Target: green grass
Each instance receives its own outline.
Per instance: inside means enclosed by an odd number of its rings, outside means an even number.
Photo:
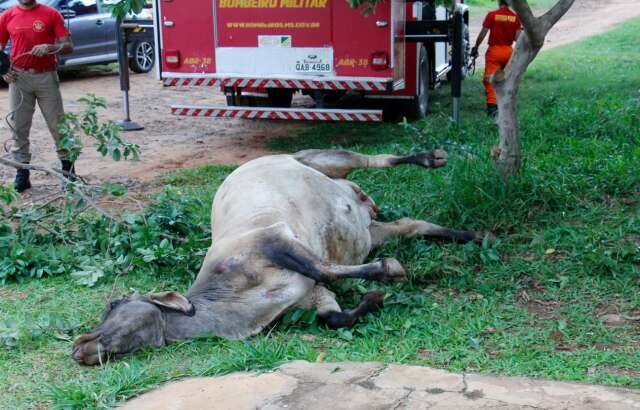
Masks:
[[[464,83],[463,120],[458,128],[448,124],[449,101],[446,89],[434,93],[431,100],[433,115],[414,125],[419,133],[394,124],[357,126],[345,124],[311,126],[294,137],[272,141],[272,148],[293,151],[305,148],[343,147],[365,153],[397,153],[442,146],[451,154],[448,167],[432,171],[405,166],[389,170],[359,170],[352,177],[377,201],[386,220],[409,214],[451,227],[493,230],[500,242],[491,246],[440,244],[414,240],[395,240],[375,252],[372,257],[395,256],[405,264],[411,280],[406,284],[383,287],[390,294],[384,312],[368,317],[351,331],[336,332],[291,318],[255,338],[233,342],[212,338],[179,343],[156,350],[147,350],[101,368],[85,368],[74,365],[70,356],[72,338],[96,324],[108,296],[165,289],[187,290],[190,275],[134,270],[123,276],[105,278],[92,288],[78,286],[67,276],[10,283],[0,289],[0,321],[22,335],[9,344],[0,344],[0,407],[102,408],[170,380],[188,376],[216,375],[236,370],[269,369],[292,359],[314,360],[323,351],[327,361],[352,360],[410,363],[448,369],[640,387],[640,329],[637,323],[613,327],[602,324],[600,314],[619,312],[631,316],[640,316],[640,69],[640,20],[634,20],[607,34],[539,55],[523,82],[519,103],[525,167],[508,188],[502,187],[487,155],[496,139],[496,127],[485,118],[480,74]],[[230,167],[206,166],[166,176],[165,183],[181,186],[183,200],[207,202]],[[345,308],[355,304],[361,292],[380,285],[350,280],[335,287]],[[195,208],[194,219],[207,221],[207,206]],[[0,339],[12,331],[0,328]]]

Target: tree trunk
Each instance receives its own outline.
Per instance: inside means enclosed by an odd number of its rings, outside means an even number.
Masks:
[[[520,81],[530,63],[538,53],[541,47],[534,47],[524,31],[519,38],[508,66],[503,71],[499,71],[490,79],[496,91],[498,106],[498,116],[497,123],[499,130],[499,143],[492,151],[492,155],[499,173],[505,184],[521,167],[521,154],[519,132],[517,117],[517,97]]]
[[[543,15],[539,17],[534,16],[526,0],[507,0],[521,19],[524,28],[519,37],[510,60],[504,70],[499,70],[491,77],[491,81],[496,91],[498,103],[498,116],[497,123],[499,130],[499,144],[492,149],[492,156],[502,180],[506,184],[513,175],[519,171],[522,161],[521,156],[519,130],[517,119],[517,96],[520,82],[528,66],[535,58],[542,47],[546,36],[549,31],[562,16],[567,12],[575,0],[560,0],[548,11]]]

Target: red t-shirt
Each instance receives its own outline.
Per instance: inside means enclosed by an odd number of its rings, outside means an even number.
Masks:
[[[20,69],[49,70],[55,69],[57,62],[55,54],[39,57],[29,55],[20,57],[24,53],[31,51],[34,46],[42,44],[55,44],[56,40],[63,37],[69,36],[69,32],[60,13],[54,8],[38,3],[33,9],[23,9],[17,6],[7,10],[0,15],[0,44],[6,44],[10,38],[12,44],[10,58],[13,66]]]
[[[483,27],[490,30],[489,43],[490,46],[511,46],[515,40],[516,32],[521,29],[521,23],[519,18],[514,12],[507,8],[504,7],[488,13],[483,23]]]

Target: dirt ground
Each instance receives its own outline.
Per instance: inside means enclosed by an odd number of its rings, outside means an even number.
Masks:
[[[207,163],[226,164],[241,163],[267,153],[264,143],[272,137],[290,135],[304,123],[175,117],[168,112],[171,104],[225,105],[223,96],[215,90],[206,88],[183,89],[163,88],[152,73],[147,75],[133,75],[131,79],[131,118],[145,127],[143,131],[125,133],[125,138],[140,145],[143,159],[138,162],[114,162],[103,158],[91,148],[87,148],[77,163],[77,172],[93,183],[109,180],[123,182],[143,190],[151,184],[158,175],[170,170]],[[637,0],[576,0],[576,4],[548,35],[546,48],[554,47],[605,31],[628,18],[640,16]],[[92,93],[107,99],[108,107],[102,118],[122,120],[121,96],[117,72],[95,68],[61,74],[61,85],[66,110],[77,112],[81,109],[77,101],[83,94]],[[53,166],[58,166],[51,139],[41,115],[37,113],[34,118],[31,139],[33,162]],[[58,181],[43,175],[35,175],[32,180],[34,187],[26,197],[34,199],[57,189]],[[0,166],[0,182],[7,183],[13,179],[14,170]],[[472,42],[479,30],[483,16],[472,16]],[[0,107],[8,112],[8,92],[3,88],[0,92]],[[0,125],[0,142],[7,140],[11,134],[3,121]]]

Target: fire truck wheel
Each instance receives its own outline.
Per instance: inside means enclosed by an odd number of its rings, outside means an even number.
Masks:
[[[267,89],[270,105],[271,107],[286,108],[290,108],[291,106],[293,95],[293,91],[285,89]]]
[[[406,114],[408,118],[415,119],[423,118],[427,114],[428,108],[429,86],[429,71],[427,53],[425,47],[421,45],[419,52],[419,63],[417,77],[417,95],[407,103]]]
[[[131,70],[136,73],[146,73],[150,72],[154,65],[155,60],[154,47],[148,40],[141,39],[134,42],[131,46],[129,65]]]

